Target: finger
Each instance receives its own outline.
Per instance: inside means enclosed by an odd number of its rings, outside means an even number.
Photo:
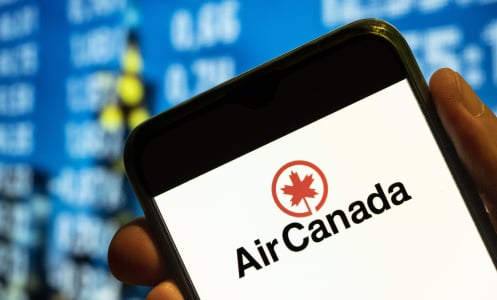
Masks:
[[[486,107],[472,89],[460,75],[449,69],[443,69],[436,72],[430,80],[430,88],[439,115],[446,130],[453,142],[457,152],[475,183],[480,192],[491,215],[495,226],[497,221],[497,119],[490,109]]]
[[[163,262],[153,241],[147,224],[145,218],[137,218],[120,229],[115,235],[110,244],[108,252],[108,263],[113,274],[120,280],[129,284],[140,285],[154,285],[165,279],[165,270]]]
[[[147,296],[146,300],[182,300],[184,299],[178,288],[173,282],[169,281],[166,281],[159,284],[152,289]]]

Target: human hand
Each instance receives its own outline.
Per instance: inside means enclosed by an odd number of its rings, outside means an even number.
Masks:
[[[434,73],[430,81],[430,88],[437,111],[445,129],[453,143],[459,156],[474,182],[484,202],[495,230],[497,233],[497,119],[493,112],[482,102],[472,89],[460,75],[449,69],[441,69]]]
[[[485,107],[478,97],[464,80],[456,73],[448,69],[443,69],[436,72],[430,80],[430,87],[437,110],[444,126],[454,144],[458,154],[468,170],[484,200],[494,226],[497,230],[497,119],[491,111]],[[109,264],[112,272],[119,279],[129,284],[154,286],[148,295],[147,300],[161,299],[166,300],[179,300],[183,298],[176,285],[171,281],[167,271],[167,262],[163,261],[152,239],[150,231],[144,218],[138,218],[122,228],[116,234],[109,248]]]
[[[115,235],[109,247],[108,254],[108,262],[111,270],[117,279],[132,285],[140,285],[153,286],[146,299],[151,300],[159,299],[166,300],[183,300],[184,298],[175,284],[169,278],[167,270],[167,262],[164,262],[154,242],[145,218],[141,217],[134,220],[121,228]]]

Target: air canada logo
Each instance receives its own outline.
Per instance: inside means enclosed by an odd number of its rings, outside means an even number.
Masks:
[[[236,250],[236,265],[238,273],[238,278],[243,278],[249,273],[257,271],[279,262],[282,252],[288,252],[285,256],[289,259],[288,253],[301,253],[312,247],[323,247],[338,234],[347,234],[346,231],[353,226],[360,226],[372,218],[376,218],[394,208],[402,205],[413,198],[402,181],[394,181],[390,183],[375,181],[360,184],[370,186],[366,188],[360,188],[361,194],[352,189],[345,199],[338,199],[331,208],[322,209],[327,199],[328,191],[328,184],[324,173],[315,165],[307,161],[297,160],[283,165],[275,174],[271,186],[273,199],[279,209],[288,215],[300,218],[291,220],[289,224],[281,224],[281,228],[275,232],[265,231],[260,233],[262,237],[254,237],[252,241],[240,246]],[[274,230],[271,224],[267,229]]]
[[[323,206],[327,198],[328,190],[328,186],[326,178],[323,172],[315,165],[307,161],[297,160],[288,163],[281,167],[275,174],[272,184],[272,195],[275,202],[279,209],[290,216],[297,217],[306,217],[311,215],[320,210]]]

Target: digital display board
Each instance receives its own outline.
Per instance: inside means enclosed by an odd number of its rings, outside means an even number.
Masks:
[[[121,151],[126,135],[141,121],[194,95],[351,21],[368,17],[382,18],[392,23],[405,35],[426,77],[439,68],[447,66],[459,71],[493,110],[497,107],[497,0],[316,0],[310,1],[210,0],[135,1],[131,0],[72,0],[56,1],[0,0],[0,299],[142,299],[147,288],[125,286],[112,277],[108,270],[106,259],[107,246],[117,228],[141,212],[125,178],[121,160]]]

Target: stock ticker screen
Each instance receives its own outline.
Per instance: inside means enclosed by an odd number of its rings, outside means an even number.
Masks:
[[[106,261],[107,246],[116,230],[141,212],[124,175],[121,157],[122,144],[130,130],[147,118],[213,86],[351,21],[368,17],[382,18],[394,24],[406,37],[426,77],[441,67],[448,66],[460,72],[493,110],[497,111],[497,0],[314,0],[310,1],[284,0],[168,0],[74,0],[52,1],[0,0],[0,299],[142,299],[148,288],[122,285],[110,274]]]

